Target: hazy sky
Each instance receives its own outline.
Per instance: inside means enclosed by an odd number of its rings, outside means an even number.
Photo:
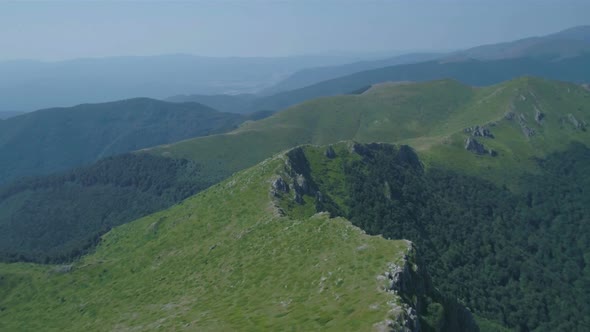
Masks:
[[[217,56],[276,56],[341,52],[361,53],[388,50],[449,50],[549,33],[573,26],[590,24],[590,0],[429,0],[362,0],[304,0],[282,1],[261,0],[227,1],[220,0],[176,2],[138,1],[81,1],[7,2],[0,0],[0,60],[21,58],[52,60],[82,57],[97,57],[119,55],[147,55],[177,53]]]

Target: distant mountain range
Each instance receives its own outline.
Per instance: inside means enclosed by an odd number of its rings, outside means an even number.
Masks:
[[[523,39],[518,41],[482,46],[449,54],[412,54],[384,60],[363,62],[332,67],[306,69],[297,73],[265,92],[280,91],[271,95],[186,95],[171,97],[168,101],[195,101],[214,107],[222,111],[244,113],[261,110],[279,110],[312,98],[351,93],[377,83],[388,81],[422,81],[449,78],[458,80],[466,84],[479,86],[499,83],[519,76],[528,75],[582,83],[590,81],[589,61],[590,57],[590,26],[581,26],[546,36]],[[296,88],[288,91],[281,91],[289,88]]]
[[[220,58],[185,55],[164,55],[160,56],[136,56],[81,59],[47,62],[24,60],[0,62],[0,109],[22,111],[31,111],[43,108],[72,106],[83,103],[96,103],[136,97],[164,98],[175,94],[198,92],[203,94],[238,93],[251,93],[270,86],[298,70],[303,68],[347,63],[373,57],[353,56],[298,56],[279,58]]]
[[[506,59],[528,57],[539,58],[560,59],[590,54],[590,26],[579,26],[541,37],[532,37],[510,42],[480,46],[457,52],[442,58],[446,60],[477,59],[480,60],[491,60]]]
[[[461,81],[466,84],[480,86],[495,84],[520,76],[528,75],[581,83],[590,81],[590,55],[584,55],[557,60],[541,58],[520,58],[485,61],[478,60],[448,61],[436,61],[394,66],[364,71],[311,85],[306,87],[269,96],[238,95],[234,96],[221,95],[211,96],[192,96],[171,98],[170,101],[193,101],[216,107],[223,111],[245,113],[261,110],[280,110],[310,99],[326,96],[353,94],[381,82],[411,81],[415,82],[449,78]]]
[[[364,61],[341,65],[303,69],[289,76],[288,78],[269,88],[263,90],[258,94],[266,95],[270,95],[286,91],[302,88],[320,82],[329,80],[358,72],[374,69],[398,65],[430,61],[442,57],[444,53],[411,53],[390,58],[370,61]]]

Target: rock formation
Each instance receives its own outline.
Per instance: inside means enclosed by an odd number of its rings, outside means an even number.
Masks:
[[[467,133],[471,134],[472,136],[477,137],[494,138],[494,136],[489,129],[483,126],[474,126],[476,127],[471,127],[464,129],[464,132]]]
[[[331,145],[326,149],[325,153],[324,153],[327,158],[332,159],[336,157],[336,154],[332,146]]]

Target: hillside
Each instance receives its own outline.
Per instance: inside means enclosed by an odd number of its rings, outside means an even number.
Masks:
[[[424,330],[477,330],[468,311],[436,291],[418,258],[414,247],[407,241],[394,241],[367,235],[343,218],[330,218],[326,213],[297,217],[283,214],[280,178],[292,185],[289,172],[297,167],[296,160],[281,154],[235,176],[169,209],[114,229],[104,236],[96,252],[69,266],[43,266],[28,264],[0,264],[0,329],[5,330],[153,330],[283,330],[295,326],[303,330],[399,330],[403,325],[413,330],[419,325]]]
[[[585,315],[590,302],[583,290],[589,278],[585,254],[590,234],[585,218],[588,214],[587,176],[590,165],[588,121],[590,114],[590,93],[584,86],[526,77],[483,88],[470,87],[451,80],[416,83],[390,83],[375,85],[361,94],[322,98],[304,103],[255,122],[250,122],[231,132],[183,141],[137,152],[140,169],[159,161],[185,159],[180,165],[194,165],[192,174],[179,169],[181,182],[173,174],[163,186],[170,189],[168,205],[179,201],[186,193],[228,177],[290,147],[303,144],[335,144],[331,147],[295,149],[285,155],[289,162],[282,181],[276,182],[276,172],[269,173],[273,181],[279,214],[291,220],[305,220],[327,210],[332,217],[343,217],[370,234],[380,234],[393,239],[408,239],[415,242],[436,287],[441,290],[443,297],[456,297],[474,311],[482,325],[492,331],[502,326],[520,330],[579,330],[590,323]],[[162,250],[171,244],[183,253],[199,243],[198,228],[246,239],[249,233],[235,233],[252,226],[229,226],[219,230],[212,221],[201,227],[187,221],[202,222],[214,215],[220,222],[263,221],[268,202],[247,188],[260,180],[249,172],[273,169],[273,159],[181,204],[159,214],[120,227],[130,230],[115,243],[126,243],[125,238]],[[10,225],[10,220],[25,220],[32,197],[39,201],[56,202],[62,197],[72,207],[84,207],[84,177],[93,178],[94,170],[81,170],[81,180],[68,173],[55,181],[42,177],[37,183],[56,186],[36,188],[33,182],[4,196],[1,225]],[[189,246],[178,240],[157,240],[148,230],[169,224],[190,226],[177,232],[192,239]],[[89,227],[87,219],[67,219],[70,211],[60,208],[44,214],[48,226],[57,220],[69,220],[79,228]],[[128,191],[128,198],[149,196],[157,197],[158,185],[140,184]],[[96,265],[97,279],[102,270],[106,282],[122,281],[127,272],[117,272],[111,280],[106,266]],[[90,234],[72,232],[71,249],[79,249],[76,239],[95,239],[103,230]],[[97,248],[97,253],[82,259],[82,263],[114,245],[112,253],[127,252],[108,241],[108,234],[105,243]],[[203,238],[212,253],[224,244],[205,232]],[[343,141],[408,143],[412,148],[375,144],[335,143]],[[21,230],[23,235],[31,231],[41,219],[30,218]],[[94,305],[85,319],[92,319],[92,315],[113,316]],[[15,274],[29,273],[23,265],[3,265]],[[129,180],[125,174],[107,185],[117,187]],[[58,196],[73,187],[83,187],[74,195]],[[108,168],[128,169],[116,158]],[[138,216],[150,212],[147,205],[137,205]],[[8,254],[24,249],[14,240]],[[143,304],[157,298],[171,299],[158,291]],[[196,185],[179,191],[186,178]],[[116,295],[93,293],[89,297],[108,298]],[[173,286],[184,280],[167,275]],[[265,182],[264,197],[268,198],[270,181]],[[11,297],[11,306],[19,306],[18,297]],[[162,317],[156,307],[150,310],[154,317]],[[158,179],[160,167],[154,167],[153,179]],[[435,305],[425,312],[440,312]],[[310,329],[320,329],[324,325],[310,325]],[[55,245],[46,240],[47,251]],[[109,262],[106,253],[99,260]],[[70,280],[67,275],[55,280]],[[239,195],[238,202],[228,199]],[[176,211],[185,211],[171,218]]]
[[[38,177],[30,177],[13,182],[0,188],[0,260],[5,262],[22,261],[44,263],[58,263],[69,262],[93,249],[101,235],[114,227],[167,208],[215,183],[201,175],[199,164],[191,161],[157,157],[149,155],[135,155],[130,153],[103,159],[91,165],[77,168],[61,173]]]
[[[514,169],[513,175],[517,177],[519,169],[528,169],[535,166],[528,158],[537,157],[565,148],[570,141],[590,142],[590,135],[584,130],[590,114],[590,99],[588,91],[577,85],[534,78],[520,78],[497,85],[481,88],[475,88],[450,80],[416,83],[377,85],[362,94],[321,98],[297,105],[263,120],[245,125],[230,133],[194,139],[146,150],[150,153],[162,156],[185,158],[198,161],[203,167],[203,172],[217,178],[252,165],[269,155],[290,147],[302,144],[328,144],[344,140],[355,140],[361,142],[406,142],[420,150],[428,162],[441,162],[470,173],[482,172],[484,177],[511,184],[510,179],[506,179],[502,166],[510,164]],[[480,141],[497,151],[497,158],[483,158],[464,150],[464,141],[469,136],[464,129],[486,125],[496,138],[480,137]],[[535,120],[537,109],[544,117],[540,123]],[[522,132],[528,130],[536,132],[529,136]]]
[[[194,103],[176,104],[144,98],[138,98],[101,104],[85,104],[70,108],[58,108],[36,111],[0,122],[0,154],[3,158],[0,162],[0,184],[24,176],[36,175],[59,171],[94,161],[104,157],[160,144],[170,143],[184,139],[228,131],[235,128],[241,123],[252,118],[257,119],[266,114],[254,114],[247,116],[218,112],[208,107]]]
[[[0,111],[0,120],[4,120],[13,117],[23,114],[23,112],[7,111]]]
[[[347,142],[328,147],[308,146],[290,151],[288,155],[293,164],[290,174],[295,180],[282,192],[277,190],[282,209],[289,215],[304,217],[322,211],[349,219],[355,225],[371,234],[380,234],[387,238],[405,238],[414,242],[422,253],[423,265],[433,276],[434,283],[442,293],[456,297],[478,315],[490,331],[498,331],[501,327],[486,325],[491,321],[519,331],[584,331],[590,322],[587,316],[590,300],[585,288],[590,278],[586,254],[590,238],[588,180],[585,175],[590,169],[590,148],[576,142],[558,152],[537,160],[539,170],[521,175],[518,180],[523,191],[515,193],[487,181],[439,166],[424,166],[414,151],[406,146],[397,147],[375,143],[367,145]]]
[[[590,107],[589,92],[580,86],[532,78],[522,78],[491,87],[475,88],[450,80],[424,83],[388,84],[377,85],[359,95],[322,98],[304,103],[259,121],[246,123],[233,132],[188,140],[141,151],[135,159],[125,155],[100,161],[96,164],[55,175],[16,181],[0,188],[0,226],[5,238],[0,247],[1,260],[66,261],[87,250],[97,235],[110,228],[171,205],[273,154],[300,144],[329,144],[344,140],[355,140],[359,142],[399,142],[408,144],[418,150],[424,163],[430,167],[440,165],[467,174],[483,178],[516,191],[520,190],[518,180],[523,173],[541,171],[535,160],[567,148],[571,142],[589,143],[590,135],[586,130]],[[140,181],[123,170],[133,170],[150,180]],[[87,209],[83,207],[93,201],[99,208]],[[125,200],[135,202],[131,208],[120,203]],[[472,142],[466,151],[466,139]],[[74,232],[67,225],[77,225]]]
[[[425,166],[416,153],[406,146],[344,142],[329,146],[305,146],[282,153],[232,177],[171,208],[116,228],[105,235],[95,252],[70,265],[0,264],[0,328],[9,330],[52,329],[75,330],[99,326],[103,329],[159,329],[239,330],[282,329],[295,323],[304,330],[363,330],[379,326],[414,326],[417,319],[422,330],[457,331],[477,330],[469,313],[453,299],[455,295],[473,311],[484,330],[496,331],[506,327],[520,331],[581,330],[589,323],[586,314],[590,301],[583,287],[590,279],[585,252],[590,236],[590,229],[584,218],[589,212],[587,173],[590,169],[590,148],[578,143],[538,160],[539,172],[522,174],[520,180],[524,193],[515,193],[482,179],[437,166]],[[416,245],[387,239],[410,238]]]

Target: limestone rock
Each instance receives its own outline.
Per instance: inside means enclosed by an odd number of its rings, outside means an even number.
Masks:
[[[327,158],[332,159],[336,157],[336,154],[332,146],[329,146],[324,153]]]
[[[472,132],[473,136],[477,137],[481,137],[494,138],[494,136],[490,131],[489,129],[485,127],[475,126]]]
[[[307,181],[305,177],[301,174],[300,174],[298,175],[297,175],[295,183],[295,190],[301,194],[304,194],[309,193],[309,186]]]
[[[481,155],[488,153],[483,144],[479,143],[476,139],[469,137],[468,137],[465,142],[465,149],[471,152]]]
[[[273,181],[272,184],[272,188],[271,192],[273,196],[277,196],[281,193],[285,193],[289,191],[289,187],[287,183],[284,181],[282,177],[279,177]]]
[[[575,129],[585,129],[585,122],[581,121],[580,121],[572,114],[568,114],[568,118],[569,122],[573,125]]]
[[[531,137],[535,135],[535,130],[525,125],[521,125],[521,129],[523,133],[527,138]]]
[[[542,125],[543,119],[545,118],[545,114],[541,112],[538,108],[535,107],[535,121],[540,125]]]

